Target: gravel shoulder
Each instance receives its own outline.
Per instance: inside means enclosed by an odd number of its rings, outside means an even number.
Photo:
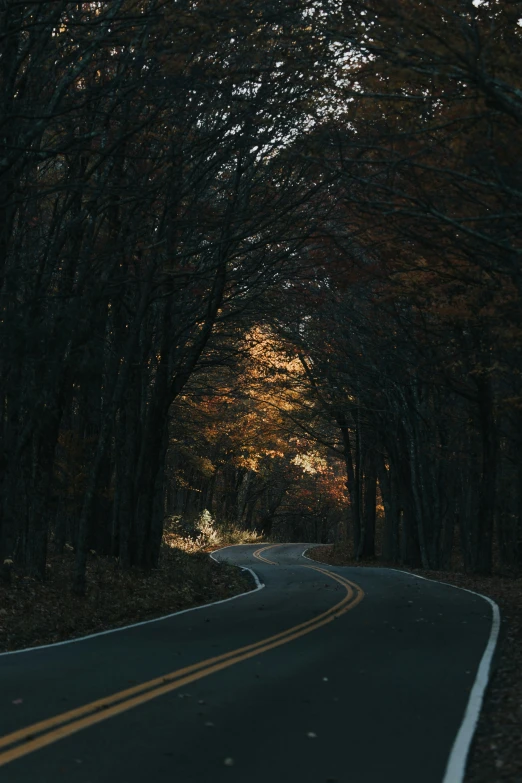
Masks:
[[[502,630],[493,665],[493,671],[471,750],[465,779],[465,783],[522,783],[522,579],[496,575],[489,577],[480,577],[459,572],[433,571],[404,568],[402,570],[478,592],[491,598],[499,605],[502,619]],[[342,566],[376,567],[388,565],[378,561],[354,562],[348,549],[341,546],[319,546],[307,551],[307,556],[319,562]]]

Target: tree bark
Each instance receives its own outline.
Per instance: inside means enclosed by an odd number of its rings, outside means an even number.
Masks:
[[[342,437],[344,458],[347,480],[347,486],[350,503],[350,518],[352,527],[352,531],[354,554],[358,552],[360,543],[361,533],[361,519],[359,501],[359,496],[356,484],[356,478],[352,454],[349,429],[347,421],[344,415],[338,415],[337,421]]]
[[[479,505],[477,517],[477,546],[473,572],[488,575],[492,570],[494,521],[496,500],[497,468],[498,436],[495,419],[493,393],[491,379],[484,377],[477,378],[478,400],[482,445],[482,474],[479,486]]]
[[[375,455],[372,451],[367,451],[364,462],[363,489],[364,487],[363,502],[363,534],[360,547],[359,558],[371,559],[375,557],[375,537],[376,515],[376,494],[377,484],[376,461]]]
[[[400,555],[399,542],[399,526],[400,520],[397,493],[393,476],[391,469],[386,469],[384,454],[380,453],[376,455],[376,465],[379,485],[383,502],[385,517],[384,522],[383,545],[382,557],[386,562],[398,563]]]

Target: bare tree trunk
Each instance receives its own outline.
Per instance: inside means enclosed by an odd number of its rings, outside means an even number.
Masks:
[[[346,419],[342,414],[337,417],[337,422],[340,428],[342,438],[344,459],[347,479],[347,486],[350,502],[350,515],[352,526],[352,530],[354,553],[358,553],[361,534],[361,518],[359,500],[359,496],[356,484],[356,478],[351,448],[350,436],[348,426]]]
[[[367,451],[364,462],[364,477],[363,481],[364,491],[364,503],[363,507],[364,525],[364,534],[360,551],[360,557],[370,559],[375,557],[375,536],[376,514],[376,500],[377,478],[375,456],[373,452]]]
[[[382,556],[384,560],[388,562],[398,563],[400,558],[399,539],[399,525],[400,521],[397,492],[393,475],[391,468],[387,469],[385,463],[384,455],[382,453],[376,455],[376,465],[379,484],[385,513]]]
[[[73,591],[76,595],[85,595],[86,585],[86,568],[88,543],[90,534],[93,509],[101,472],[112,431],[116,412],[120,406],[127,387],[128,380],[131,370],[131,362],[137,347],[141,325],[148,303],[152,279],[152,268],[141,294],[139,307],[131,326],[120,369],[116,364],[114,370],[116,374],[111,399],[103,418],[95,454],[85,494],[79,523]]]
[[[482,474],[479,486],[479,505],[477,519],[477,547],[474,565],[474,572],[484,574],[490,574],[492,569],[494,520],[496,501],[497,466],[498,437],[495,419],[492,386],[490,378],[477,378],[479,412],[482,441]]]

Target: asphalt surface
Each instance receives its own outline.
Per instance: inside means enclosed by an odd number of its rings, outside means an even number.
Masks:
[[[276,545],[253,557],[260,547],[240,546],[219,551],[216,558],[253,568],[266,587],[241,597],[159,621],[79,641],[0,657],[0,778],[3,783],[109,783],[175,782],[180,783],[377,783],[441,783],[491,628],[491,608],[481,597],[385,568],[338,568],[313,563],[300,557],[309,544]],[[339,582],[314,567],[329,571]],[[80,710],[98,699],[102,703]]]

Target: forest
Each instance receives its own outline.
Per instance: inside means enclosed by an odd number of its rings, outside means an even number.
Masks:
[[[89,557],[112,557],[122,571],[157,569],[165,537],[171,530],[197,531],[200,524],[253,532],[269,541],[351,542],[354,558],[440,570],[458,566],[473,574],[522,569],[522,17],[518,3],[501,0],[272,0],[116,0],[79,3],[5,0],[0,5],[0,571],[6,584],[14,566],[36,580],[45,580],[50,551],[74,553],[73,593],[86,594]]]

